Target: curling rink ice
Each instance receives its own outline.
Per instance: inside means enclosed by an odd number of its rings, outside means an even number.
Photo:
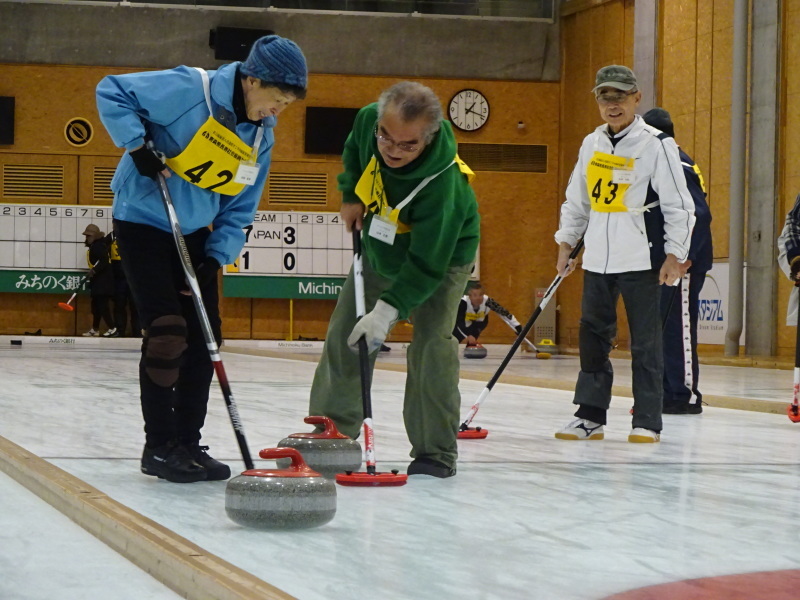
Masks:
[[[553,439],[554,432],[572,419],[571,391],[579,367],[577,356],[555,356],[547,362],[525,354],[515,357],[472,423],[490,430],[486,440],[461,440],[457,477],[445,480],[412,476],[406,486],[393,488],[338,488],[337,515],[322,528],[293,532],[245,530],[228,519],[224,511],[225,481],[174,485],[139,473],[143,436],[136,377],[138,350],[135,340],[82,340],[54,345],[24,337],[22,347],[0,336],[0,434],[191,542],[301,600],[487,600],[641,598],[796,598],[800,595],[769,595],[740,584],[736,593],[696,597],[685,591],[655,596],[623,595],[639,588],[702,578],[799,569],[800,561],[800,425],[779,414],[706,406],[702,415],[665,415],[661,444],[629,444],[630,372],[626,359],[614,359],[619,395],[614,395],[604,442],[569,442]],[[0,470],[0,600],[171,599],[181,597],[109,548]],[[231,341],[222,355],[257,468],[275,465],[257,458],[259,449],[272,447],[289,433],[311,430],[303,421],[318,348],[280,350],[255,341]],[[377,460],[380,471],[407,468],[409,448],[402,421],[404,347],[395,343],[391,352],[380,357],[373,384]],[[771,401],[782,410],[791,398],[792,371],[702,365],[701,388],[707,395]],[[230,463],[235,474],[244,469],[217,382],[213,382],[203,442],[215,457]],[[491,346],[486,360],[462,360],[462,417],[466,414],[509,347]]]

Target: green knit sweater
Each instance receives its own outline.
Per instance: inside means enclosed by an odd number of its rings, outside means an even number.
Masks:
[[[474,261],[479,241],[479,215],[475,195],[465,176],[455,164],[446,169],[456,156],[457,144],[449,122],[444,121],[434,139],[413,162],[399,168],[388,168],[380,157],[374,132],[377,119],[377,102],[360,109],[345,145],[343,155],[344,172],[338,176],[338,188],[343,194],[343,203],[361,202],[354,189],[374,154],[377,158],[388,204],[393,207],[401,203],[424,178],[446,170],[429,182],[399,214],[399,220],[411,229],[405,233],[398,233],[392,246],[367,235],[374,213],[368,213],[364,221],[363,248],[371,267],[379,274],[394,282],[380,298],[398,309],[400,318],[406,318],[412,310],[429,298],[441,283],[449,267],[466,265]]]

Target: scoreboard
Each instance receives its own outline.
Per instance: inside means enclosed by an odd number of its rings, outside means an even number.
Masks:
[[[258,211],[255,216],[253,223],[244,228],[245,244],[236,262],[226,267],[223,283],[225,296],[272,298],[336,298],[353,260],[351,234],[347,232],[338,213],[290,212]]]
[[[0,204],[0,292],[26,292],[55,293],[75,291],[82,276],[88,269],[83,232],[86,226],[93,223],[107,234],[111,228],[111,206],[35,204]]]
[[[223,280],[223,295],[230,297],[306,299],[336,299],[352,264],[352,238],[336,212],[258,211],[252,223],[244,228],[245,244],[234,264],[225,266]],[[56,293],[75,290],[83,274],[88,270],[83,231],[92,222],[107,234],[112,228],[111,206],[8,204],[0,204],[0,292],[25,292]],[[478,276],[477,263],[473,278]]]

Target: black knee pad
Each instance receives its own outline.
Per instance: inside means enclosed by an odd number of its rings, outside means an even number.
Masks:
[[[145,369],[151,380],[158,385],[164,387],[172,387],[178,380],[181,356],[186,349],[187,326],[184,317],[177,315],[167,315],[156,319],[151,323],[146,332]]]

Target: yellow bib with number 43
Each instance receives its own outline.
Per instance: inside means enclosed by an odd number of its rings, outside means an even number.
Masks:
[[[628,210],[623,199],[631,184],[635,183],[635,175],[634,171],[635,159],[601,152],[595,151],[587,167],[586,176],[587,186],[591,209],[598,212],[627,212]]]

